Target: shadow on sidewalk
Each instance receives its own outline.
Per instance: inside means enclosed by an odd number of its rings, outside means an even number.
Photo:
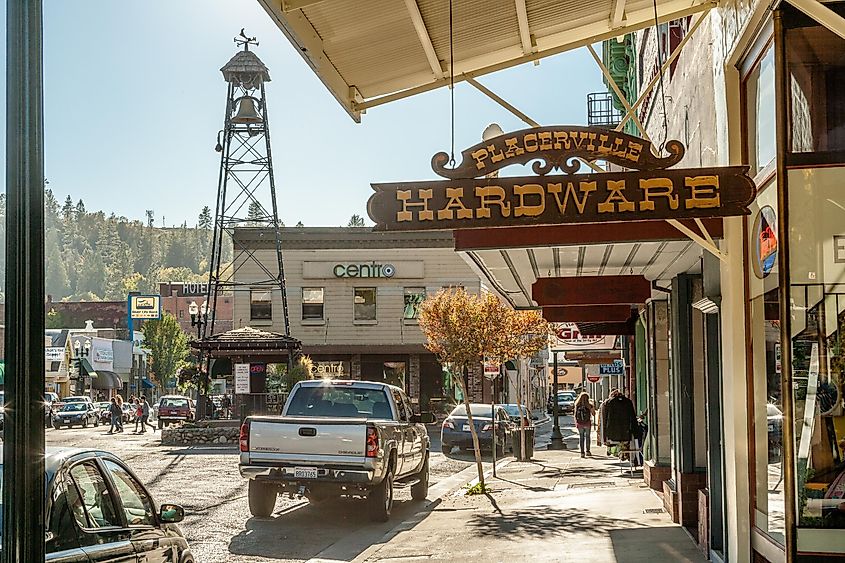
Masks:
[[[624,528],[632,528],[642,524],[634,520],[614,518],[575,508],[555,509],[551,508],[509,511],[503,514],[496,506],[496,513],[473,514],[469,517],[468,526],[475,536],[512,540],[537,539],[581,535],[604,536],[613,530]]]
[[[609,531],[616,563],[651,563],[655,561],[664,561],[697,563],[707,561],[695,545],[681,528],[677,526],[668,526],[664,527],[642,527]]]

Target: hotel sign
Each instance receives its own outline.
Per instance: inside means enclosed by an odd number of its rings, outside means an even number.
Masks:
[[[450,180],[372,184],[374,192],[368,203],[368,211],[378,230],[407,231],[491,227],[718,217],[749,214],[748,206],[754,198],[754,184],[747,174],[748,166],[681,169],[667,169],[683,158],[684,148],[679,141],[669,141],[666,145],[669,156],[661,158],[653,155],[650,142],[633,136],[598,128],[556,126],[524,130],[500,136],[463,151],[461,164],[453,168],[445,168],[448,155],[439,152],[432,160],[433,171]],[[579,174],[580,164],[575,157],[609,162],[624,167],[627,171]],[[532,167],[537,176],[490,178],[491,173],[511,164],[524,164],[535,160]],[[548,175],[553,170],[560,170],[563,174]]]

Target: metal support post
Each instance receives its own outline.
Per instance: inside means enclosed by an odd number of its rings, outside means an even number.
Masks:
[[[558,352],[553,350],[553,396],[552,405],[553,427],[549,449],[567,449],[563,439],[559,424],[559,413],[557,397],[558,393]]]
[[[42,71],[43,51],[42,0],[17,0],[6,4],[6,188],[7,198],[6,229],[6,320],[5,345],[5,410],[2,489],[2,563],[45,561],[45,510],[44,359],[44,333],[45,319],[44,296],[44,221],[43,80]]]

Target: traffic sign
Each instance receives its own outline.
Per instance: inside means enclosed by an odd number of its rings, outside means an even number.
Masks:
[[[612,364],[599,364],[599,376],[617,376],[624,375],[624,364],[620,361],[616,361]]]
[[[601,379],[601,375],[592,374],[588,374],[586,377],[587,381],[591,382],[592,383],[596,383]]]

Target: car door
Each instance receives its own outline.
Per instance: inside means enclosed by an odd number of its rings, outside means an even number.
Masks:
[[[159,524],[155,511],[153,502],[149,494],[124,466],[114,460],[104,459],[102,463],[112,483],[118,499],[118,503],[131,534],[130,539],[136,551],[140,563],[177,563],[176,546],[170,541],[166,532]]]
[[[401,393],[397,390],[393,389],[392,394],[398,415],[397,438],[397,461],[396,476],[404,475],[405,471],[410,471],[412,463],[409,458],[413,435],[409,434],[411,425],[410,420],[411,413],[408,412],[402,399]]]
[[[79,529],[79,541],[81,548],[92,563],[139,563],[131,540],[131,532],[127,527],[115,501],[113,490],[95,459],[87,459],[70,467],[67,488],[67,500]]]
[[[410,464],[407,470],[409,471],[414,470],[419,467],[422,463],[425,452],[425,443],[426,431],[424,425],[417,423],[410,423],[409,426],[408,436],[411,441],[410,443],[408,460]],[[407,396],[403,392],[402,397],[407,411],[413,416],[414,411],[411,403]]]
[[[67,499],[65,471],[60,471],[54,477],[48,497],[45,544],[45,562],[56,563],[80,563],[89,561],[88,556],[81,547],[79,533],[73,513],[74,510],[84,510],[78,495],[74,497],[76,502],[75,506],[70,506]]]

